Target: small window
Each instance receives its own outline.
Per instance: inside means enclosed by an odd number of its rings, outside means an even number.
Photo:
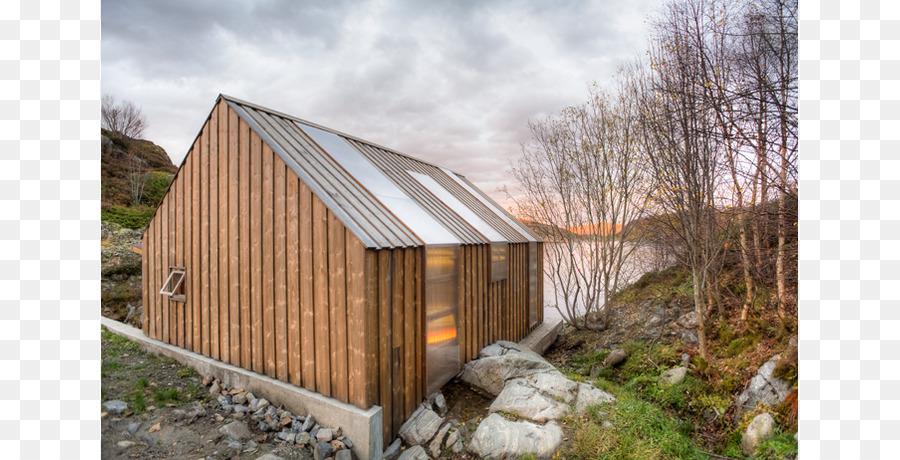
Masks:
[[[183,282],[185,275],[185,268],[183,267],[169,266],[169,275],[160,292],[163,295],[169,296],[171,300],[184,302],[186,299]]]
[[[508,277],[508,260],[507,256],[508,248],[508,243],[504,242],[495,242],[491,244],[491,282],[495,282],[507,279]]]

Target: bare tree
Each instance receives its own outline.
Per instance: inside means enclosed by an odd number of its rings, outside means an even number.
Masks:
[[[569,107],[546,119],[528,123],[534,140],[523,146],[523,157],[512,170],[524,195],[509,198],[515,202],[520,215],[548,226],[545,265],[545,273],[564,305],[555,305],[564,319],[578,328],[602,328],[608,326],[611,319],[610,298],[633,273],[629,261],[639,246],[640,238],[629,223],[643,216],[646,210],[649,187],[638,145],[639,129],[637,106],[624,89],[629,79],[628,74],[620,73],[620,85],[611,92],[604,91],[595,84],[590,87],[588,101],[580,105]]]
[[[124,138],[139,139],[148,125],[146,117],[139,108],[129,101],[123,101],[119,104],[114,97],[110,95],[103,95],[101,99],[101,123],[102,127],[117,136]]]
[[[137,205],[142,201],[146,185],[150,176],[149,172],[145,169],[145,161],[137,155],[132,155],[128,164],[128,180],[131,193],[132,203],[133,205]]]

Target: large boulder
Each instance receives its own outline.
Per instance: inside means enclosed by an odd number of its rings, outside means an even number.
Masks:
[[[568,405],[544,394],[536,388],[528,385],[525,379],[514,379],[507,384],[490,406],[490,413],[501,411],[511,413],[538,422],[545,422],[551,420],[557,420],[570,413]]]
[[[553,366],[537,354],[527,350],[517,351],[509,348],[502,354],[497,355],[493,349],[490,355],[470,362],[466,364],[460,377],[462,381],[482,389],[495,396],[499,394],[508,380],[530,376],[537,373],[556,370]]]
[[[776,355],[759,368],[755,376],[751,380],[744,391],[736,399],[737,410],[735,414],[735,421],[739,420],[741,415],[746,411],[750,411],[754,409],[757,403],[761,403],[772,406],[784,401],[792,389],[790,383],[773,376],[773,372],[780,356]]]
[[[589,406],[605,403],[611,403],[615,401],[615,398],[604,391],[587,384],[580,383],[575,405],[575,411],[576,415],[583,415],[586,413]]]
[[[443,423],[443,419],[432,410],[420,406],[400,428],[399,437],[409,445],[424,445],[434,437]]]
[[[536,373],[525,378],[526,384],[538,390],[545,395],[568,404],[572,403],[578,390],[578,385],[560,372],[552,371]]]
[[[502,340],[485,347],[479,352],[479,358],[498,356],[502,356],[511,351],[514,352],[522,352],[523,348],[516,343]]]
[[[773,417],[767,413],[763,413],[756,416],[751,422],[741,440],[741,447],[744,454],[749,456],[753,455],[760,444],[774,435],[774,428],[775,422]]]
[[[419,445],[415,445],[403,451],[399,456],[398,460],[431,460],[426,451],[423,447]]]
[[[517,422],[509,421],[497,414],[491,414],[480,423],[468,447],[468,451],[480,458],[500,459],[515,458],[528,454],[541,458],[549,458],[556,452],[562,441],[563,433],[559,426],[552,421],[543,426],[538,425],[528,422]]]

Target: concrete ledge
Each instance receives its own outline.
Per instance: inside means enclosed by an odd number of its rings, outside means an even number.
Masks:
[[[141,330],[102,316],[101,323],[111,332],[137,342],[141,348],[148,352],[169,357],[194,368],[202,375],[211,375],[220,379],[227,385],[233,388],[241,388],[263,396],[271,401],[282,404],[293,413],[302,415],[312,413],[320,425],[341,428],[343,433],[353,441],[354,446],[351,450],[359,459],[381,459],[383,450],[382,429],[383,410],[379,405],[365,410],[299,387],[192,352],[145,336]]]
[[[527,336],[519,342],[519,345],[526,346],[536,353],[543,355],[550,346],[557,339],[562,328],[563,320],[558,318],[553,319],[548,319],[535,329]]]

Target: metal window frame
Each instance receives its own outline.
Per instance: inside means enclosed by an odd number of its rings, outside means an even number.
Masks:
[[[169,275],[159,292],[159,294],[169,296],[171,300],[180,301],[185,302],[186,298],[185,294],[177,294],[176,292],[183,282],[186,275],[186,271],[185,267],[173,266],[169,266]],[[168,290],[165,289],[175,279],[175,285]]]

